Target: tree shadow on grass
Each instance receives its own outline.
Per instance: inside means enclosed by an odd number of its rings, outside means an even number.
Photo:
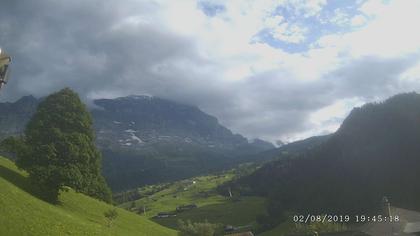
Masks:
[[[0,165],[0,177],[4,178],[7,181],[11,183],[22,190],[39,199],[45,201],[40,197],[40,193],[39,190],[35,186],[31,184],[31,182],[28,177],[22,175],[22,174],[10,169]]]

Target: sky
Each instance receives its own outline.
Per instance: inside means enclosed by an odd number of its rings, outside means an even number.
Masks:
[[[260,138],[274,142],[278,140],[285,142],[334,132],[353,107],[369,102],[380,101],[398,93],[420,91],[420,31],[417,26],[420,21],[420,1],[414,0],[383,1],[379,0],[281,0],[277,1],[265,0],[252,1],[248,0],[211,1],[207,0],[149,0],[71,0],[2,0],[0,11],[0,46],[13,57],[10,81],[0,96],[2,101],[13,101],[24,95],[44,96],[65,87],[72,87],[88,103],[96,98],[112,98],[121,96],[146,94],[197,106],[206,112],[217,117],[224,126],[249,138]]]

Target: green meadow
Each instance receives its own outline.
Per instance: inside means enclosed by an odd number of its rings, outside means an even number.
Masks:
[[[256,224],[255,220],[256,216],[265,212],[265,199],[260,197],[240,197],[239,200],[232,200],[227,197],[220,195],[216,190],[217,186],[231,179],[236,175],[231,171],[223,174],[195,177],[193,178],[159,186],[148,186],[137,190],[144,193],[150,192],[150,195],[144,197],[133,202],[127,202],[120,205],[120,207],[128,209],[143,215],[146,208],[146,216],[161,225],[176,229],[178,220],[189,220],[193,222],[202,222],[206,221],[223,225],[232,225],[236,227],[252,228]],[[196,204],[197,208],[180,212],[176,212],[176,216],[165,218],[154,218],[160,212],[175,212],[177,206],[189,204]],[[160,191],[154,192],[150,189],[160,189]]]
[[[0,220],[1,224],[0,231],[0,235],[40,235],[44,236],[49,235],[122,235],[132,235],[163,236],[178,235],[175,230],[169,229],[149,220],[145,217],[127,211],[123,209],[117,208],[118,216],[110,227],[104,215],[107,210],[114,209],[115,207],[71,190],[61,193],[60,198],[60,203],[56,205],[51,204],[41,200],[34,196],[35,190],[28,180],[26,173],[17,169],[14,163],[6,158],[0,157]]]

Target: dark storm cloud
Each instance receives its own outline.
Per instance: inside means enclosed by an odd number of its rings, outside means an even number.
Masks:
[[[96,90],[117,88],[116,89],[130,88],[133,84],[141,85],[150,74],[152,67],[166,60],[173,58],[191,58],[188,40],[182,39],[154,28],[148,25],[122,27],[123,21],[134,9],[122,8],[117,4],[105,4],[101,1],[28,1],[24,3],[20,1],[10,1],[1,9],[2,34],[1,43],[14,57],[14,81],[7,90],[9,96],[17,97],[24,93],[30,92],[38,95],[42,95],[65,86],[71,86],[84,95]],[[126,73],[133,73],[136,78],[125,79]],[[144,8],[150,7],[145,4]]]
[[[318,80],[311,82],[303,82],[296,80],[286,80],[287,76],[278,71],[249,78],[239,86],[241,90],[236,98],[236,112],[228,112],[222,117],[229,117],[229,126],[234,127],[240,130],[245,130],[250,134],[260,137],[265,137],[272,140],[279,136],[279,129],[284,133],[293,133],[304,132],[313,128],[308,119],[311,113],[331,104],[338,100],[356,98],[366,102],[370,102],[386,98],[400,92],[415,91],[414,87],[401,86],[399,76],[417,61],[420,56],[416,54],[399,58],[382,59],[373,57],[368,57],[352,60]],[[333,117],[329,120],[325,120],[325,124],[342,122]]]
[[[281,136],[305,131],[312,128],[308,118],[311,113],[340,99],[355,97],[368,100],[372,97],[388,95],[399,91],[397,76],[410,66],[413,58],[382,59],[370,58],[350,60],[344,65],[319,80],[308,82],[292,79],[290,74],[280,70],[257,74],[239,81],[225,81],[221,79],[219,62],[203,58],[200,54],[194,39],[178,35],[158,22],[155,17],[151,23],[148,16],[159,10],[156,4],[129,0],[123,1],[83,0],[65,1],[45,0],[39,1],[7,0],[2,2],[0,10],[0,46],[4,48],[13,56],[12,79],[3,92],[2,99],[13,100],[28,94],[43,96],[66,86],[76,89],[86,100],[93,97],[112,97],[133,94],[149,94],[195,105],[216,116],[226,125],[236,131],[252,137],[261,137],[274,140]]]
[[[400,74],[408,69],[416,63],[419,58],[419,54],[414,54],[403,57],[383,59],[375,57],[364,57],[357,60],[354,60],[336,70],[327,76],[329,80],[333,83],[335,90],[335,97],[352,97],[356,96],[368,98],[380,97],[384,98],[405,90],[406,88],[401,88],[399,78]]]

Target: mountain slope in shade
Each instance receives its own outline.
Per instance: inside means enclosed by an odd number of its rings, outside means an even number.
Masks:
[[[251,153],[256,153],[275,147],[271,144],[261,140],[249,143],[247,139],[240,135],[234,134],[229,130],[221,125],[216,118],[203,112],[196,107],[154,97],[144,96],[131,96],[114,99],[103,99],[95,100],[96,109],[91,110],[95,120],[95,125],[97,132],[97,142],[104,155],[104,172],[111,187],[115,190],[129,189],[141,185],[175,180],[233,167],[236,164],[243,162],[240,156]]]
[[[8,102],[4,103],[0,103],[0,139],[2,139],[9,136],[18,135],[22,133],[24,129],[26,124],[34,113],[38,105],[39,100],[32,96],[25,96],[13,103]]]
[[[130,96],[113,99],[100,99],[93,101],[99,109],[93,109],[92,113],[94,117],[98,135],[98,143],[100,147],[123,148],[138,150],[144,147],[158,143],[181,143],[193,145],[201,145],[208,148],[232,150],[248,146],[258,151],[275,147],[273,145],[261,140],[257,140],[255,144],[249,144],[246,138],[238,134],[234,134],[228,129],[219,124],[216,118],[205,113],[196,107],[177,103],[167,100],[159,98],[147,96]]]
[[[381,103],[368,104],[360,108],[355,108],[345,120],[339,130],[324,143],[300,156],[270,163],[261,168],[252,175],[239,180],[240,184],[251,188],[254,193],[270,197],[268,210],[272,218],[280,217],[281,213],[289,210],[305,213],[360,214],[377,213],[381,206],[381,201],[384,196],[388,197],[393,205],[409,209],[420,209],[420,189],[418,181],[420,177],[420,95],[415,93],[397,95]]]

